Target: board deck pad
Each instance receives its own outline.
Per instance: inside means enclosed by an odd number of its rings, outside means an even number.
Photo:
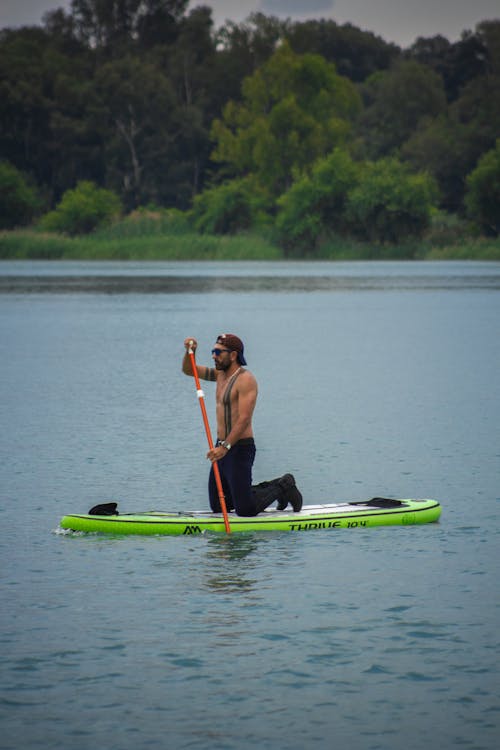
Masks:
[[[436,522],[441,514],[441,505],[434,499],[401,499],[373,498],[368,501],[306,505],[297,513],[287,509],[283,511],[271,508],[253,517],[244,517],[229,513],[231,532],[258,531],[297,531],[348,528],[362,528],[386,525],[412,525]],[[222,513],[213,513],[202,510],[167,512],[153,510],[137,513],[119,513],[115,515],[71,514],[64,516],[60,523],[61,528],[76,531],[118,534],[161,535],[194,535],[206,532],[226,533]]]

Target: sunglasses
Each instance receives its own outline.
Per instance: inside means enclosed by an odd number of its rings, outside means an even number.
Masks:
[[[229,353],[232,350],[217,348],[215,348],[211,350],[211,354],[217,356],[215,357],[219,357],[222,353],[227,352]]]

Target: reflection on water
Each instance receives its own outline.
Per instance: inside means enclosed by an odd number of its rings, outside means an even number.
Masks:
[[[251,590],[256,585],[256,579],[248,576],[256,564],[255,560],[248,559],[258,548],[254,535],[238,534],[236,535],[225,535],[209,536],[206,552],[206,564],[203,571],[205,583],[208,588],[217,591]]]
[[[37,293],[170,294],[187,293],[278,291],[293,292],[376,290],[500,289],[500,263],[453,262],[443,263],[408,262],[348,262],[216,263],[81,263],[5,262],[0,265],[0,293],[32,294]]]

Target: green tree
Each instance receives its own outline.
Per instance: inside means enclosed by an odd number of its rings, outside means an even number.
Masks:
[[[350,155],[344,150],[337,148],[330,154],[317,162],[309,175],[305,175],[295,181],[289,190],[278,199],[279,212],[276,219],[276,225],[281,241],[286,248],[303,250],[309,253],[313,251],[319,240],[326,232],[333,231],[340,233],[345,229],[344,214],[346,200],[350,190],[358,183],[361,167],[351,159]]]
[[[467,175],[474,169],[481,155],[493,149],[500,130],[500,22],[486,22],[478,26],[484,51],[483,68],[487,67],[487,72],[468,81],[461,89],[459,97],[447,107],[446,111],[437,117],[427,117],[421,121],[418,129],[414,131],[401,149],[401,156],[412,164],[414,170],[427,171],[436,178],[442,195],[441,206],[448,211],[464,213],[463,202]]]
[[[467,177],[467,192],[465,198],[465,203],[468,216],[475,221],[482,230],[489,235],[496,236],[500,235],[500,139],[498,139],[495,148],[482,156],[477,166]]]
[[[265,193],[252,178],[243,178],[230,181],[206,190],[194,199],[192,214],[192,220],[195,227],[200,233],[221,234],[234,234],[268,222],[266,211],[268,207],[268,198]]]
[[[330,62],[335,63],[339,74],[348,77],[352,82],[360,83],[373,73],[389,68],[391,64],[401,56],[401,50],[397,45],[386,42],[371,32],[363,31],[349,23],[339,26],[335,21],[322,19],[293,23],[285,32],[285,37],[290,43],[295,52],[299,54],[311,53],[320,55]]]
[[[479,34],[465,31],[459,41],[452,43],[440,35],[429,38],[418,38],[405,54],[407,58],[429,67],[442,78],[448,101],[455,101],[466,84],[478,76],[485,74],[487,63],[487,51],[484,43]]]
[[[481,47],[481,51],[480,55],[483,62],[484,67],[482,71],[483,75],[500,75],[500,19],[486,20],[478,24],[476,28],[476,35],[479,40]]]
[[[178,24],[186,9],[189,0],[71,0],[71,13],[74,20],[77,36],[88,46],[96,49],[108,56],[114,57],[132,53],[136,45],[146,48],[158,43],[171,42],[176,38],[178,31]]]
[[[106,63],[97,71],[95,83],[99,103],[94,114],[96,121],[95,126],[101,128],[104,136],[106,164],[106,184],[123,196],[127,210],[150,202],[161,204],[164,197],[163,193],[168,174],[169,160],[176,162],[173,146],[173,114],[175,110],[175,99],[170,82],[155,66],[133,57],[127,57]]]
[[[53,231],[71,235],[87,234],[98,228],[109,224],[121,214],[121,204],[118,196],[111,191],[99,188],[89,181],[81,181],[75,189],[69,190],[65,193],[56,209],[45,215],[41,221],[41,227],[49,231]]]
[[[36,190],[29,182],[23,174],[12,165],[6,162],[0,162],[0,229],[10,229],[30,223],[40,207],[40,200]]]
[[[471,137],[470,128],[453,116],[453,112],[449,111],[437,118],[423,121],[421,126],[401,148],[401,156],[411,167],[414,171],[426,171],[434,177],[438,185],[440,194],[440,207],[449,212],[460,212],[462,207],[465,176],[471,169],[477,157],[477,145]]]
[[[0,38],[0,153],[23,172],[31,174],[50,199],[57,199],[79,179],[102,179],[100,142],[101,134],[93,128],[87,114],[93,99],[93,74],[92,57],[72,35],[72,27],[60,14],[51,16],[49,29],[29,27],[7,32]]]
[[[429,225],[432,211],[437,195],[435,183],[427,174],[412,174],[405,165],[395,159],[391,158],[367,163],[360,181],[349,193],[346,205],[345,218],[352,234],[364,240],[375,242],[384,242],[397,243],[413,237],[420,237]]]
[[[173,95],[167,138],[165,142],[164,157],[156,161],[158,173],[155,177],[161,190],[157,192],[162,203],[185,209],[189,207],[193,198],[202,188],[209,164],[210,153],[212,146],[209,135],[210,125],[215,115],[220,114],[213,91],[217,84],[216,60],[217,56],[212,29],[211,9],[204,7],[197,7],[182,20],[178,37],[175,44],[155,48],[148,58],[170,83]]]
[[[212,31],[213,22],[210,9],[206,7],[200,7],[193,10],[179,25],[179,33],[175,44],[167,45],[157,48],[149,58],[171,81],[178,102],[188,106],[197,105],[203,102],[204,107],[209,104],[208,97],[214,70],[216,51]]]
[[[253,13],[243,24],[236,24],[229,21],[218,30],[215,36],[217,47],[217,56],[215,62],[213,85],[213,98],[218,118],[227,101],[242,101],[242,81],[253,74],[257,68],[263,66],[274,53],[278,44],[283,38],[289,22],[280,20],[274,17],[268,17],[260,13]]]
[[[351,126],[351,121],[359,110],[360,102],[353,84],[336,73],[335,67],[316,55],[296,55],[285,42],[265,64],[243,83],[243,99],[242,104],[231,102],[225,108],[223,118],[214,122],[212,134],[217,146],[212,156],[215,161],[228,164],[233,175],[254,174],[260,183],[274,195],[278,195],[291,185],[294,171],[308,170],[316,160],[346,140]]]
[[[419,127],[424,118],[435,117],[446,110],[446,99],[442,79],[428,67],[413,61],[398,62],[389,71],[379,72],[370,77],[363,86],[363,94],[366,106],[359,122],[359,132],[365,143],[364,153],[367,157],[374,158],[397,154],[398,150]]]
[[[50,38],[41,28],[24,28],[19,30],[8,30],[2,33],[0,48],[0,156],[8,160],[23,172],[33,174],[38,184],[51,182],[51,174],[50,100],[48,95],[44,61],[45,55],[50,45]]]

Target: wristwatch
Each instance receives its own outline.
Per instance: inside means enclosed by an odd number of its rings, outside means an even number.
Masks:
[[[229,451],[231,448],[231,444],[224,440],[225,441],[220,441],[220,443],[219,444],[227,450],[225,451]]]

